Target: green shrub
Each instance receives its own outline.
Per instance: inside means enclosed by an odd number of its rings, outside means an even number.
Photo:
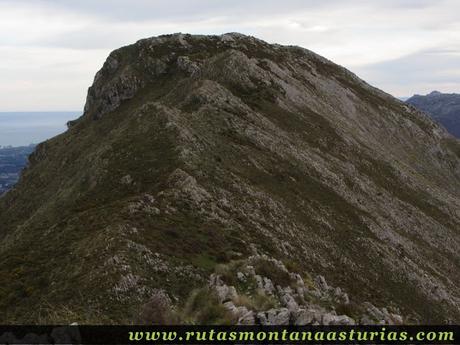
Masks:
[[[350,303],[346,304],[342,303],[343,304],[338,304],[335,309],[337,314],[340,315],[346,315],[355,319],[358,319],[363,312],[362,307],[354,303]]]
[[[306,287],[310,290],[314,290],[315,288],[315,284],[313,278],[307,273],[305,273],[303,277],[303,280]]]
[[[267,310],[278,307],[278,304],[275,298],[272,296],[267,295],[262,292],[258,291],[257,291],[255,295],[253,296],[254,306],[256,310],[260,311],[265,310]]]
[[[186,303],[185,307],[182,314],[182,320],[186,323],[205,325],[228,324],[234,324],[236,321],[227,309],[219,302],[215,293],[208,288],[202,288],[192,292]]]
[[[272,263],[265,260],[259,260],[254,265],[256,273],[264,277],[271,279],[274,285],[287,286],[291,285],[291,279],[288,272],[285,271],[280,268]]]
[[[160,294],[156,294],[151,298],[149,302],[144,305],[141,309],[138,321],[139,324],[154,325],[172,325],[180,323],[178,317],[173,310],[168,299],[164,295]]]

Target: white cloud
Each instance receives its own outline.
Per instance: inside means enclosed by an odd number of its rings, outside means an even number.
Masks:
[[[396,94],[404,96],[409,96],[414,93],[425,94],[433,90],[450,93],[451,92],[460,90],[460,67],[459,69],[460,43],[458,48],[446,50],[442,48],[417,52],[403,57],[370,65],[357,67],[358,73],[367,80],[376,86],[386,90],[391,88]],[[416,92],[414,92],[413,85],[417,86]]]
[[[180,0],[160,1],[152,0],[110,1],[28,0],[0,1],[0,111],[82,109],[87,88],[110,51],[145,37],[174,32],[214,34],[235,31],[251,34],[271,42],[303,46],[353,70],[365,79],[389,92],[399,96],[429,91],[430,86],[444,91],[459,92],[458,78],[460,69],[459,50],[457,44],[460,33],[458,17],[460,2],[455,0],[385,0],[371,1],[357,0],[344,2],[336,0],[322,1],[290,0],[226,1],[204,0],[200,1]],[[423,78],[415,78],[415,73],[422,74]]]

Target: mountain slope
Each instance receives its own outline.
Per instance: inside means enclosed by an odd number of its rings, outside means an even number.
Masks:
[[[435,120],[443,125],[450,133],[460,139],[460,94],[447,94],[434,91],[424,96],[420,95],[415,95],[408,99],[406,102],[427,113]]]
[[[203,286],[217,264],[245,258],[256,253],[269,255],[299,270],[323,275],[335,286],[342,286],[359,302],[370,301],[379,306],[396,306],[415,320],[426,322],[460,321],[460,253],[460,145],[422,113],[372,87],[348,71],[303,48],[272,45],[244,35],[196,36],[177,34],[146,39],[112,52],[90,87],[83,116],[69,124],[69,131],[38,146],[18,185],[0,200],[0,305],[4,322],[76,321],[85,322],[130,322],[158,288],[165,291],[180,306],[193,288]]]

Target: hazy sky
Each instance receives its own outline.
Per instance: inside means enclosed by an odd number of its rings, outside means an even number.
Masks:
[[[270,42],[299,45],[314,51],[350,69],[372,84],[396,96],[408,96],[418,92],[423,94],[435,89],[446,92],[460,92],[460,0],[347,0],[310,0],[231,0],[170,0],[166,1],[146,0],[58,0],[0,0],[0,111],[78,110],[83,108],[87,88],[110,51],[145,37],[174,32],[216,34],[235,31],[256,36]]]

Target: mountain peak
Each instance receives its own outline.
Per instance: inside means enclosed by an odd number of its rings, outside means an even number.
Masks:
[[[132,45],[120,48],[110,54],[101,70],[97,73],[93,85],[89,90],[85,107],[85,116],[93,118],[98,118],[118,107],[122,101],[132,98],[139,90],[172,77],[185,75],[197,79],[216,80],[223,77],[229,79],[233,74],[235,80],[240,79],[239,83],[252,84],[247,78],[256,78],[261,83],[267,83],[270,79],[269,75],[270,71],[260,65],[262,61],[273,63],[288,56],[318,61],[326,67],[331,63],[304,48],[275,45],[269,44],[256,38],[238,33],[229,33],[218,36],[214,35],[194,35],[178,33],[179,34],[165,35],[140,40]],[[237,66],[232,70],[225,65],[226,61]],[[238,73],[244,73],[244,76],[234,76]],[[222,75],[221,70],[226,72],[227,76]]]
[[[68,132],[39,145],[16,188],[0,199],[0,286],[0,308],[15,305],[10,319],[26,323],[44,311],[40,304],[46,299],[51,323],[66,322],[55,310],[70,310],[79,322],[131,322],[155,296],[183,308],[195,289],[206,287],[211,276],[217,291],[231,289],[221,284],[222,267],[234,267],[261,257],[266,258],[256,267],[240,267],[252,280],[268,276],[273,282],[292,278],[284,265],[303,275],[322,276],[317,285],[330,298],[328,284],[343,288],[362,306],[369,302],[377,308],[393,307],[421,322],[460,321],[458,230],[460,226],[460,159],[457,143],[426,115],[368,84],[344,68],[303,48],[270,44],[248,36],[233,33],[216,36],[177,34],[145,39],[111,52],[89,90],[84,115],[70,126]],[[277,304],[285,298],[275,299],[274,308],[286,308]],[[350,303],[342,293],[340,303]],[[289,320],[289,309],[281,312]]]

